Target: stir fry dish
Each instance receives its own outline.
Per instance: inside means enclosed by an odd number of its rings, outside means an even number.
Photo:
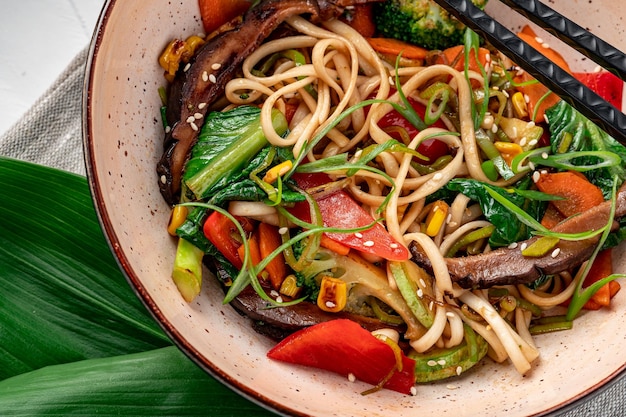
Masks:
[[[199,0],[205,34],[170,41],[159,58],[165,76],[163,89],[164,152],[156,167],[159,189],[172,210],[168,231],[178,244],[171,276],[185,301],[192,302],[202,291],[203,279],[217,279],[224,291],[224,300],[249,318],[254,328],[278,343],[267,353],[270,359],[325,369],[371,385],[366,394],[384,388],[415,395],[416,384],[456,377],[485,360],[507,363],[525,376],[540,354],[534,339],[543,333],[571,329],[580,315],[612,306],[622,276],[613,270],[614,249],[624,239],[626,206],[626,148],[432,2],[275,0],[214,2]],[[622,82],[608,72],[573,74],[621,108]],[[519,36],[571,73],[567,62],[526,26]]]

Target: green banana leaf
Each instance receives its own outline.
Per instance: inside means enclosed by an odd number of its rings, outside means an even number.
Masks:
[[[230,390],[204,372],[174,346],[135,295],[115,262],[99,226],[85,177],[21,161],[0,157],[0,415],[111,415],[157,416],[168,415],[267,416],[272,414]]]

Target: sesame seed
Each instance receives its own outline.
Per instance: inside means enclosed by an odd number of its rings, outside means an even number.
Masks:
[[[520,140],[519,145],[523,147],[524,146],[526,145],[527,139],[526,137],[522,137]]]
[[[166,176],[165,175],[161,175],[160,179],[161,183],[166,184],[167,180]]]
[[[525,72],[524,70],[518,67],[516,73],[517,76],[522,76]]]
[[[548,155],[547,152],[543,152],[541,155],[541,158],[544,159],[548,159]]]
[[[282,303],[283,301],[282,297],[280,295],[276,297],[276,302],[278,303]]]
[[[207,71],[204,71],[202,74],[202,80],[205,82],[207,82],[209,78],[208,75]]]
[[[413,385],[410,389],[410,393],[412,396],[416,396],[417,394],[417,388],[414,386]]]
[[[429,304],[429,310],[433,310],[434,305],[434,301],[431,301]]]
[[[545,122],[548,123],[549,123],[549,121],[548,116],[544,113],[543,117]]]
[[[528,104],[530,102],[530,98],[528,94],[524,94],[524,101]]]
[[[354,235],[356,236],[354,237],[361,238],[363,237],[362,233],[358,232],[357,231]]]
[[[493,86],[492,89],[496,91],[498,91],[499,90],[499,86]]]
[[[211,65],[211,69],[216,70],[220,69],[221,68],[221,64],[219,63],[214,63]]]
[[[531,128],[535,127],[535,123],[534,121],[530,121],[527,123],[527,127],[530,128]]]
[[[275,298],[279,296],[279,293],[275,290],[271,290],[270,295],[271,296]]]
[[[433,177],[431,178],[435,181],[440,181],[443,177],[443,176],[440,172],[436,172],[438,173],[435,173]]]
[[[548,173],[549,172],[545,169],[543,169],[540,171],[541,175],[547,175]]]
[[[510,249],[514,249],[518,246],[517,242],[515,242],[511,243],[508,247]]]
[[[490,61],[491,60],[490,55],[488,52],[485,56],[485,60],[488,61]]]
[[[527,243],[525,242],[523,242],[520,246],[521,251],[524,251],[527,247]]]
[[[187,123],[192,123],[196,121],[194,120],[196,120],[194,116],[189,116],[186,120]]]
[[[448,311],[447,313],[446,311],[446,316],[450,318],[456,317],[454,316],[456,315],[452,312]]]
[[[183,72],[187,72],[189,69],[191,65],[190,63],[187,63],[183,69]]]
[[[418,288],[416,292],[416,294],[419,298],[423,298],[423,290],[420,288]]]
[[[171,125],[170,127],[169,125],[165,127],[165,133],[169,133],[171,130]]]
[[[593,72],[598,73],[602,71],[604,69],[600,66],[596,66],[593,71]]]
[[[543,44],[542,42],[542,47],[546,49],[550,49],[550,45],[548,43],[544,42]]]
[[[446,360],[442,359],[440,360],[439,361],[438,359],[437,364],[441,366],[445,366],[446,364]]]
[[[374,246],[374,242],[370,240],[363,242],[363,246],[370,247]]]
[[[427,365],[432,367],[437,365],[437,362],[433,360],[429,360],[427,363]]]
[[[452,214],[448,214],[447,218],[446,219],[446,224],[450,224],[450,223],[452,219]]]
[[[537,145],[538,141],[535,139],[532,140],[527,144],[531,147],[533,147]]]
[[[204,116],[200,113],[195,113],[193,117],[197,120],[201,119]]]
[[[493,124],[491,128],[492,133],[497,133],[498,129],[498,125],[497,124]]]
[[[281,235],[283,235],[287,233],[289,229],[286,227],[282,227],[278,229],[278,233]]]
[[[209,81],[212,83],[216,83],[216,76],[214,74],[210,74],[209,77]]]
[[[203,102],[201,103],[199,103],[197,107],[199,107],[197,108],[201,110],[204,109],[206,107],[207,103]]]
[[[348,380],[351,382],[355,382],[356,380],[356,378],[354,374],[353,373],[349,373],[348,376]]]
[[[330,301],[326,301],[325,305],[326,305],[327,308],[332,308],[336,307],[336,304],[334,302]]]
[[[560,253],[561,249],[560,248],[556,248],[552,251],[551,256],[552,258],[556,258]]]
[[[190,123],[191,128],[195,131],[198,131],[198,126],[193,122]]]
[[[395,249],[396,249],[400,246],[396,243],[391,243],[390,246],[390,248]]]
[[[535,36],[535,41],[539,44],[543,44],[544,42],[545,41],[541,38],[537,36],[536,38]]]
[[[450,390],[454,390],[458,389],[458,386],[450,384],[446,385],[446,388]]]
[[[535,171],[532,176],[533,181],[536,183],[540,180],[540,176],[541,176],[540,172],[536,171]]]
[[[533,162],[531,161],[529,161],[528,166],[530,169],[534,171],[535,170],[535,166]]]
[[[419,279],[419,283],[422,287],[426,287],[426,284],[423,278],[421,278]]]
[[[513,126],[512,131],[513,135],[511,135],[515,138],[517,138],[518,134],[517,127],[515,126]]]
[[[457,366],[456,370],[456,374],[459,375],[461,375],[462,371],[462,367],[461,366]]]

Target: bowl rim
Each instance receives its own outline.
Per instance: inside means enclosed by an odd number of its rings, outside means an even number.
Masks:
[[[93,154],[93,137],[91,113],[93,98],[92,90],[95,67],[99,57],[100,49],[110,16],[118,0],[105,0],[98,19],[89,45],[85,69],[82,96],[82,141],[87,180],[97,218],[107,243],[122,273],[136,295],[174,344],[198,366],[222,384],[253,403],[269,411],[285,416],[308,416],[308,415],[259,393],[222,371],[218,364],[209,361],[183,337],[167,319],[138,277],[121,247],[120,242],[110,221],[104,201]],[[626,377],[626,363],[593,386],[580,393],[578,396],[567,399],[551,409],[546,409],[532,416],[557,416],[573,410],[605,392]]]

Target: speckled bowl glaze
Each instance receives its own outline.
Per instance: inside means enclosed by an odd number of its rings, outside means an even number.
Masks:
[[[266,358],[266,352],[274,343],[253,331],[248,322],[228,306],[222,305],[222,291],[209,279],[205,279],[201,296],[189,305],[182,299],[169,276],[176,245],[165,232],[170,210],[158,192],[155,165],[161,153],[163,136],[159,112],[160,102],[157,90],[165,81],[156,60],[169,39],[201,32],[201,25],[196,0],[157,2],[149,0],[109,0],[103,10],[92,44],[87,69],[84,106],[84,134],[87,170],[97,211],[105,234],[122,269],[139,296],[181,350],[213,376],[244,396],[280,414],[323,416],[501,416],[534,416],[551,414],[580,402],[618,378],[626,366],[626,291],[621,291],[611,309],[587,315],[577,320],[574,330],[537,337],[541,356],[530,375],[522,377],[509,365],[498,365],[486,360],[466,375],[438,383],[419,386],[416,397],[385,391],[363,397],[360,393],[366,386],[329,373],[275,362]],[[624,50],[626,46],[623,25],[623,2],[616,0],[555,0],[549,3],[564,14]],[[488,6],[488,12],[513,29],[518,29],[525,20],[494,0]],[[573,53],[570,61],[575,69],[591,70],[595,65]],[[557,44],[545,33],[545,40]]]

